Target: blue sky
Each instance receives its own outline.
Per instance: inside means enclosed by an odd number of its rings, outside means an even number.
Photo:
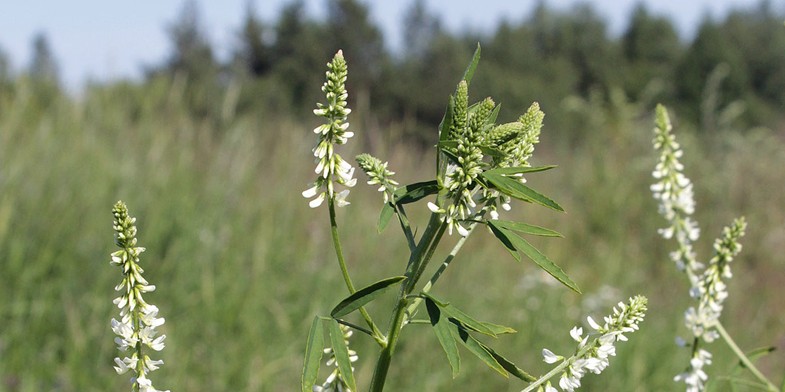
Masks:
[[[141,66],[158,64],[163,61],[170,49],[165,27],[175,19],[183,4],[183,0],[144,0],[130,1],[76,0],[64,1],[30,0],[22,1],[0,0],[0,49],[11,57],[13,69],[18,70],[29,63],[31,40],[35,32],[46,32],[59,64],[62,77],[70,88],[79,87],[86,79],[105,80],[120,77],[139,77]],[[514,22],[527,18],[537,1],[533,0],[481,0],[482,10],[468,0],[426,0],[427,8],[439,15],[446,27],[452,31],[468,28],[479,32],[491,32],[501,18]],[[653,13],[671,17],[682,36],[691,36],[696,26],[705,15],[720,18],[730,9],[754,7],[760,0],[642,0]],[[220,56],[228,53],[243,16],[247,0],[197,0],[212,42]],[[389,44],[395,48],[401,35],[399,28],[404,12],[413,0],[389,1],[360,0],[370,5],[373,19],[381,27]],[[609,0],[587,0],[609,23],[611,32],[622,32],[630,12],[639,1]],[[275,19],[287,0],[255,0],[256,11],[262,19],[270,21]],[[324,0],[306,0],[309,15],[320,17],[324,12]],[[573,0],[546,0],[547,6],[564,10],[579,1]],[[778,10],[783,6],[779,1],[773,1]]]

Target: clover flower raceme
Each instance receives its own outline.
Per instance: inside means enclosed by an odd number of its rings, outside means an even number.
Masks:
[[[530,166],[529,160],[539,139],[544,117],[544,113],[540,109],[539,104],[535,102],[529,108],[525,114],[519,117],[518,121],[499,125],[492,129],[484,135],[484,144],[501,152],[500,156],[493,157],[491,166],[503,168],[509,167]],[[500,205],[506,212],[511,209],[509,196],[501,195],[497,191],[485,189],[482,200],[490,214],[492,219],[499,219],[498,209]],[[521,182],[525,184],[526,180],[522,173],[515,176]]]
[[[559,387],[564,391],[572,392],[581,386],[581,380],[587,372],[599,374],[609,366],[611,356],[616,356],[615,344],[618,341],[627,341],[626,334],[634,332],[639,329],[639,324],[644,318],[647,308],[647,298],[639,295],[629,299],[627,303],[619,302],[613,309],[613,314],[605,317],[602,326],[589,316],[587,320],[594,332],[585,336],[581,327],[575,327],[570,331],[570,335],[578,344],[575,354],[568,358],[558,355],[547,349],[542,350],[544,362],[551,364],[561,362],[549,375],[554,376],[560,372]],[[546,391],[551,392],[559,390],[547,383],[545,387]]]
[[[746,225],[744,218],[738,218],[730,227],[723,228],[723,236],[717,239],[714,244],[715,254],[700,279],[700,284],[697,288],[699,295],[697,307],[690,307],[685,313],[685,323],[692,332],[694,337],[693,341],[698,344],[698,338],[709,344],[720,336],[716,328],[723,308],[723,304],[728,295],[726,285],[722,279],[730,279],[732,275],[729,264],[741,250],[739,239],[743,236]],[[708,377],[703,370],[703,366],[711,364],[711,354],[703,349],[693,349],[692,357],[687,369],[675,377],[673,381],[684,382],[687,386],[687,392],[700,391],[704,390],[704,384]]]
[[[312,151],[317,163],[315,171],[318,176],[310,188],[301,193],[306,198],[311,199],[309,205],[313,208],[317,208],[327,198],[334,201],[340,207],[350,204],[346,199],[349,192],[348,188],[336,193],[334,184],[337,183],[349,188],[355,186],[356,180],[353,176],[354,168],[339,155],[335,151],[335,146],[344,144],[353,136],[353,132],[348,131],[349,125],[347,121],[348,115],[351,111],[347,106],[347,100],[348,94],[345,87],[347,76],[347,64],[340,49],[327,65],[326,80],[322,88],[327,100],[326,104],[318,103],[313,113],[326,119],[325,123],[315,128],[313,132],[319,135],[319,141]]]
[[[487,132],[490,125],[488,121],[496,105],[491,98],[487,98],[469,110],[468,101],[468,83],[464,80],[457,85],[453,113],[449,136],[450,141],[456,144],[450,149],[451,159],[447,166],[442,186],[447,189],[447,199],[452,203],[447,206],[441,207],[429,202],[428,206],[432,212],[442,214],[442,218],[447,224],[449,235],[455,228],[462,237],[468,235],[468,230],[459,223],[472,215],[477,204],[474,199],[474,195],[477,177],[482,173],[484,164],[482,148],[483,133]]]
[[[124,276],[122,282],[114,288],[123,294],[112,302],[120,308],[120,320],[111,319],[112,331],[119,336],[114,339],[120,351],[130,352],[130,356],[115,358],[115,369],[119,375],[131,371],[136,375],[131,379],[133,391],[157,392],[148,377],[149,373],[159,368],[163,361],[151,359],[147,354],[148,350],[161,351],[164,347],[165,335],[157,336],[156,328],[164,324],[164,319],[158,317],[159,308],[144,301],[143,294],[156,290],[142,275],[144,271],[139,264],[139,255],[146,249],[137,246],[135,218],[129,216],[127,208],[123,201],[118,201],[113,208],[115,237],[119,250],[112,253],[110,263],[120,267]]]
[[[395,191],[399,183],[392,179],[392,177],[395,173],[387,169],[388,162],[382,163],[379,159],[367,154],[361,154],[356,157],[356,160],[359,166],[366,174],[370,179],[366,184],[373,185],[379,185],[378,191],[383,193],[384,203],[388,203],[392,198]]]
[[[704,390],[704,385],[708,378],[708,376],[703,369],[704,366],[711,364],[711,353],[703,349],[699,349],[694,351],[692,359],[690,361],[690,365],[687,370],[674,377],[674,381],[679,382],[683,382],[687,385],[686,392],[699,392]]]
[[[729,264],[740,251],[742,247],[738,240],[743,236],[746,225],[744,218],[739,218],[729,227],[724,228],[722,237],[717,239],[714,244],[715,253],[708,266],[702,275],[696,290],[699,294],[698,307],[690,307],[685,314],[686,323],[695,337],[700,338],[709,343],[715,340],[720,334],[713,328],[718,320],[723,308],[723,304],[728,295],[727,286],[723,280],[732,278],[732,273]]]
[[[334,366],[336,367],[331,373],[322,385],[313,387],[313,392],[351,392],[338,367],[334,352],[332,348],[323,349],[328,356],[326,363],[327,366]],[[345,346],[349,347],[349,339],[352,335],[352,331],[347,327],[343,325],[338,325],[343,333]],[[358,354],[353,350],[348,350],[350,362],[356,362],[358,359]]]
[[[671,131],[672,126],[666,109],[659,104],[656,110],[656,126],[655,130],[654,147],[660,154],[659,160],[652,175],[659,181],[650,187],[654,197],[659,203],[659,213],[664,216],[670,225],[658,231],[665,239],[676,238],[679,248],[670,255],[679,270],[685,271],[693,288],[697,286],[700,273],[704,266],[697,261],[692,243],[698,239],[700,233],[696,222],[690,217],[694,212],[695,206],[692,183],[683,173],[684,166],[678,160],[684,154]]]

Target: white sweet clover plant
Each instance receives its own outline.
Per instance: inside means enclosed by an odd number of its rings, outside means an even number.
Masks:
[[[116,336],[115,341],[119,351],[126,353],[122,358],[118,356],[114,360],[116,364],[115,369],[118,374],[132,373],[131,383],[133,392],[157,392],[149,377],[149,373],[159,368],[163,361],[150,358],[149,353],[160,351],[164,348],[165,335],[158,335],[157,328],[164,324],[164,318],[158,317],[159,308],[145,301],[143,294],[154,291],[156,286],[150,284],[142,275],[144,271],[139,263],[139,255],[146,249],[137,245],[135,218],[129,215],[127,207],[122,201],[118,201],[112,210],[114,218],[115,243],[120,249],[111,254],[111,264],[120,267],[123,277],[122,281],[114,289],[122,294],[113,301],[120,310],[120,320],[112,318],[111,327]]]
[[[349,130],[346,82],[349,69],[340,50],[327,65],[327,79],[322,89],[327,101],[318,104],[314,113],[325,121],[313,131],[319,136],[312,153],[316,159],[316,179],[303,194],[313,209],[327,204],[334,250],[348,293],[326,316],[315,316],[307,341],[302,380],[302,392],[357,391],[354,372],[357,356],[349,347],[349,331],[353,330],[371,338],[378,344],[379,351],[369,389],[374,392],[382,391],[403,329],[412,324],[429,324],[445,355],[454,377],[460,370],[458,344],[503,376],[512,375],[529,384],[528,390],[538,389],[556,390],[549,380],[557,374],[560,378],[558,385],[564,390],[573,392],[586,372],[599,373],[609,365],[609,358],[616,353],[614,344],[636,330],[646,311],[646,298],[638,296],[618,305],[602,326],[589,318],[593,332],[584,336],[581,329],[573,329],[571,336],[579,343],[575,354],[568,358],[559,357],[547,350],[543,351],[555,370],[536,378],[478,339],[483,335],[494,337],[516,331],[512,328],[477,320],[433,293],[436,283],[478,226],[484,226],[516,260],[528,259],[570,289],[580,293],[577,285],[563,270],[526,240],[523,236],[559,237],[559,233],[539,226],[503,219],[499,213],[510,210],[513,199],[563,212],[558,203],[528,186],[527,177],[551,169],[555,166],[531,166],[529,160],[539,139],[544,115],[535,102],[515,122],[496,124],[500,107],[489,97],[473,104],[469,102],[469,88],[480,54],[479,46],[454,94],[449,98],[446,112],[439,128],[434,178],[406,185],[400,185],[386,162],[367,154],[356,157],[358,166],[382,195],[382,208],[377,228],[380,233],[395,217],[406,240],[409,256],[402,264],[401,275],[389,277],[358,289],[353,284],[342,249],[335,208],[349,205],[347,188],[355,186],[354,167],[338,155],[337,148],[355,134]],[[384,331],[364,308],[390,289],[397,294]],[[422,230],[415,229],[406,212],[408,205],[423,201],[432,214]],[[442,241],[453,241],[452,247],[427,281],[424,275]],[[334,369],[319,383],[319,370],[324,353],[328,355],[328,365]]]
[[[668,226],[658,231],[664,239],[675,239],[678,247],[669,255],[679,271],[684,272],[690,285],[689,294],[694,302],[684,313],[684,322],[691,335],[687,339],[678,338],[676,343],[690,349],[690,359],[685,370],[674,377],[675,381],[684,383],[687,392],[704,391],[709,378],[705,368],[712,363],[712,355],[705,346],[722,337],[744,365],[757,379],[758,385],[765,390],[777,391],[776,387],[756,368],[745,354],[741,351],[722,325],[720,318],[728,294],[726,281],[732,277],[730,264],[742,248],[739,241],[746,229],[746,222],[743,217],[735,219],[730,226],[724,228],[721,237],[715,240],[713,248],[715,253],[707,265],[699,262],[693,248],[693,243],[699,239],[700,231],[697,223],[692,218],[695,208],[693,184],[684,174],[684,167],[680,160],[684,153],[672,132],[672,126],[666,108],[658,104],[656,111],[656,124],[653,144],[660,157],[652,174],[657,181],[650,188],[659,205],[659,213],[668,221]]]

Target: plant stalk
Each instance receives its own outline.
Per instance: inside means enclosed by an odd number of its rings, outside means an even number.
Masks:
[[[441,238],[440,233],[444,232],[445,225],[441,221],[438,214],[433,213],[426,228],[417,246],[411,254],[407,266],[405,275],[407,279],[402,286],[398,296],[397,302],[392,314],[388,335],[387,344],[382,348],[377,361],[369,391],[374,392],[382,392],[384,387],[394,351],[404,323],[408,301],[407,297],[415,287],[416,283],[415,277],[423,264],[427,264],[428,260],[433,254],[435,247],[439,244],[437,238]]]
[[[776,386],[767,379],[754,365],[738,346],[719,321],[716,321],[715,327],[720,334],[745,367],[760,381],[765,384],[768,390],[775,392],[778,390]]]
[[[357,291],[356,290],[350,277],[346,263],[343,255],[342,246],[340,241],[336,219],[335,207],[333,198],[329,196],[328,203],[332,238],[334,247],[338,261],[343,277],[345,283],[351,295]],[[366,322],[373,332],[373,337],[381,347],[386,347],[387,341],[373,321],[370,315],[363,306],[359,310]]]

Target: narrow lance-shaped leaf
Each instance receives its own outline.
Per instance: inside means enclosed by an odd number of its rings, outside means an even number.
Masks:
[[[451,368],[453,379],[458,375],[460,368],[460,358],[457,345],[450,331],[450,322],[444,313],[436,303],[431,298],[425,297],[426,307],[432,327],[436,336],[446,355]]]
[[[538,236],[553,237],[563,237],[560,233],[549,229],[534,225],[527,224],[522,222],[495,220],[489,220],[488,224],[497,228]]]
[[[435,180],[430,181],[420,182],[411,184],[398,188],[395,193],[395,202],[398,204],[407,204],[415,202],[430,195],[436,194],[439,191],[438,184]]]
[[[492,330],[479,321],[452,305],[449,304],[441,308],[450,316],[450,317],[458,321],[466,327],[470,329],[489,336],[496,337],[496,336]]]
[[[452,119],[454,111],[454,98],[451,94],[449,98],[445,113],[439,125],[439,141],[446,141],[449,137],[449,130],[452,126]],[[446,170],[447,164],[439,150],[437,150],[436,159],[437,178],[442,178]]]
[[[324,341],[323,330],[320,319],[318,316],[313,319],[306,346],[306,351],[302,376],[302,392],[312,392],[317,379],[324,346]]]
[[[493,356],[496,361],[506,370],[511,374],[520,379],[527,382],[532,382],[538,379],[521,369],[515,364],[499,354],[494,350],[480,342],[478,343]]]
[[[498,173],[493,173],[489,171],[481,174],[486,180],[492,184],[501,192],[511,197],[528,202],[533,202],[558,211],[564,211],[562,207],[557,203],[549,198],[535,191],[517,180],[505,176]]]
[[[507,176],[508,175],[520,174],[538,172],[545,171],[558,167],[555,165],[547,165],[543,166],[519,166],[513,167],[497,168],[486,171],[485,174],[489,174],[494,175],[498,174]]]
[[[777,349],[771,346],[767,346],[765,347],[760,347],[749,351],[745,354],[748,359],[752,362],[756,361],[760,358],[771,353]],[[742,369],[746,368],[746,365],[742,361],[738,361],[736,367]]]
[[[481,146],[479,147],[481,151],[485,156],[489,156],[495,158],[500,158],[506,155],[505,154],[504,152],[498,149],[486,146]]]
[[[509,334],[517,333],[518,332],[514,329],[510,327],[486,322],[482,322],[483,325],[487,328],[492,331],[492,333],[496,335]]]
[[[450,330],[453,336],[453,338],[463,344],[468,350],[482,361],[488,366],[506,378],[509,377],[504,368],[488,350],[478,341],[469,334],[467,330],[454,323],[452,323]]]
[[[405,279],[405,276],[395,276],[379,281],[361,289],[340,302],[331,312],[331,316],[335,318],[340,318],[358,309],[379,296],[383,294],[385,290]]]
[[[466,70],[465,71],[462,79],[469,83],[470,83],[472,79],[480,59],[481,49],[479,42],[473,56],[473,57]]]
[[[581,292],[576,283],[571,280],[561,268],[550,260],[543,254],[527,241],[513,232],[505,229],[499,230],[502,231],[516,249],[524,254],[533,261],[541,268],[560,282],[577,293],[581,293]]]
[[[501,104],[497,104],[485,122],[486,125],[491,125],[495,124],[496,121],[502,105]]]
[[[521,261],[521,258],[511,240],[508,235],[504,230],[497,226],[493,224],[493,221],[488,221],[489,227],[494,235],[497,237],[505,248],[517,261]]]
[[[357,390],[350,359],[348,349],[344,340],[343,333],[337,321],[331,318],[328,322],[329,329],[332,348],[334,353],[337,365],[343,379],[347,384],[348,387],[353,391]]]
[[[381,233],[385,229],[395,212],[395,210],[390,203],[385,203],[381,210],[380,215],[377,226],[378,233]]]

